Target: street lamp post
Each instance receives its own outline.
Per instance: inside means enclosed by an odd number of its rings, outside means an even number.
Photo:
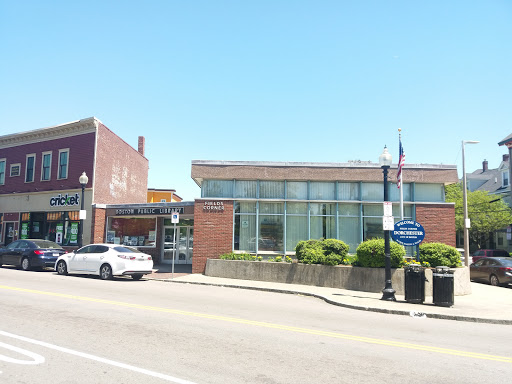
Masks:
[[[85,188],[88,182],[88,178],[85,172],[85,170],[79,178],[79,182],[81,185],[82,192],[81,195],[81,200],[80,219],[80,223],[78,241],[78,246],[79,248],[83,246],[83,228],[85,215],[84,214],[84,196]]]
[[[468,141],[462,140],[462,148],[463,180],[463,197],[464,219],[463,225],[464,243],[464,248],[465,266],[468,267],[469,265],[469,235],[470,221],[468,217],[467,196],[466,172],[465,167],[465,144],[476,144],[480,141]]]
[[[391,276],[390,246],[389,237],[389,230],[385,229],[384,232],[385,254],[385,288],[382,290],[383,294],[381,300],[392,301],[396,301],[395,295],[395,291],[392,287]],[[392,163],[392,157],[389,153],[385,145],[383,152],[379,157],[379,164],[383,170],[384,190],[384,202],[389,202],[388,189],[388,171]]]

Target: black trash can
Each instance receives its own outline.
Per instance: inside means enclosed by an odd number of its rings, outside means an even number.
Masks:
[[[425,301],[425,268],[418,265],[410,265],[404,268],[405,282],[405,300],[410,303],[421,304]]]
[[[445,266],[438,266],[433,272],[433,301],[434,305],[441,306],[449,307],[454,305],[454,271]]]

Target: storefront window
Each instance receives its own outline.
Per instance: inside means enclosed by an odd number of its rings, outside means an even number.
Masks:
[[[107,243],[122,244],[132,246],[143,246],[154,247],[156,242],[156,218],[115,218],[110,218],[107,233]]]
[[[30,238],[35,239],[43,239],[52,241],[62,245],[77,245],[78,241],[79,223],[79,211],[64,211],[62,212],[26,212],[21,214],[20,233],[20,239],[26,239]]]

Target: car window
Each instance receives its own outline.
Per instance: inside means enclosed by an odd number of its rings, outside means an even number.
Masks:
[[[475,256],[481,256],[483,252],[484,251],[477,251],[472,255]]]
[[[54,242],[46,240],[35,240],[37,241],[33,241],[33,243],[36,247],[40,248],[53,249],[60,249],[61,247],[61,246]]]
[[[512,267],[512,259],[500,259],[501,265],[502,265],[506,267]]]
[[[488,265],[491,266],[496,266],[500,264],[495,260],[490,259],[489,261],[488,259]]]
[[[135,248],[129,247],[117,246],[119,247],[114,247],[114,251],[115,250],[119,252],[126,253],[142,253],[142,252]]]
[[[499,257],[508,257],[510,256],[509,253],[503,250],[493,250],[492,252],[492,256]]]
[[[95,246],[96,245],[88,245],[90,246],[86,246],[80,249],[76,252],[77,254],[92,253]]]
[[[104,253],[108,251],[109,249],[109,247],[100,245],[97,245],[95,248],[94,253]]]
[[[18,248],[25,249],[30,248],[30,245],[27,241],[23,241],[23,240],[19,242]]]
[[[483,262],[485,261],[485,259],[481,259],[477,261],[474,265],[474,266],[478,267],[482,266]]]
[[[16,241],[14,242],[13,242],[8,245],[7,246],[8,249],[14,249],[19,247],[19,245],[20,241]]]

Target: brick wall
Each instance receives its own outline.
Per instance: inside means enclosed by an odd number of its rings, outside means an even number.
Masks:
[[[420,223],[425,229],[425,237],[424,242],[439,242],[456,247],[455,213],[454,205],[434,205],[436,204],[422,205],[418,204],[416,207],[416,221]]]
[[[222,201],[223,210],[204,210],[205,202],[210,202],[213,200],[196,200],[194,210],[194,245],[193,256],[192,273],[204,273],[207,258],[218,258],[222,254],[232,252],[233,230],[233,201]]]
[[[93,202],[101,204],[147,203],[148,160],[135,149],[128,144],[102,124],[98,124],[98,130],[97,151],[95,175],[94,194]]]
[[[98,208],[93,206],[92,211],[91,239],[91,243],[103,243],[107,240],[105,238],[105,234],[106,226],[105,228],[106,220],[106,209],[102,208]]]

